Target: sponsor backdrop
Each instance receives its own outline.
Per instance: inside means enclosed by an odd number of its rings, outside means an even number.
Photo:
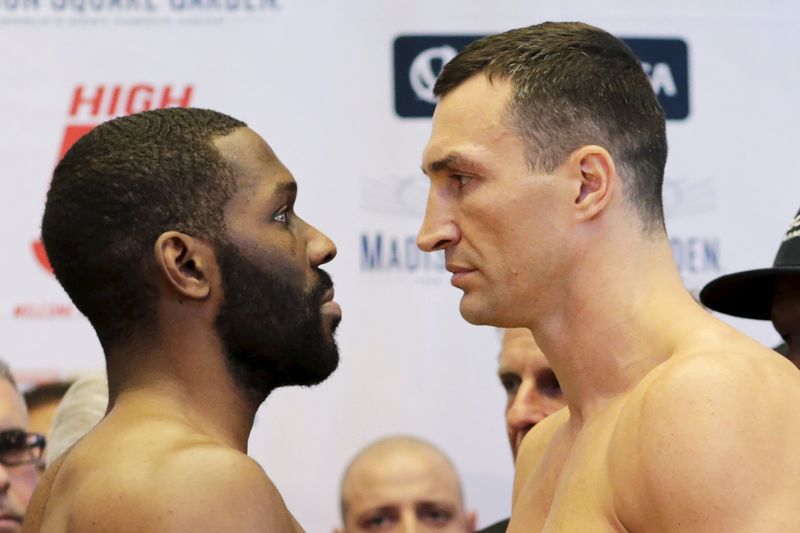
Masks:
[[[426,183],[418,168],[433,106],[431,87],[442,65],[474,37],[549,19],[587,20],[625,38],[638,55],[666,109],[671,150],[664,191],[669,232],[677,264],[690,290],[723,273],[770,264],[786,226],[800,204],[800,182],[793,173],[800,117],[794,89],[800,84],[800,10],[795,2],[588,2],[471,1],[241,0],[0,0],[0,42],[2,46],[0,222],[0,351],[26,384],[103,368],[103,357],[90,326],[74,309],[50,273],[39,240],[40,216],[51,172],[60,155],[86,130],[111,117],[157,107],[186,105],[216,108],[246,121],[269,141],[300,183],[298,212],[331,236],[340,253],[330,267],[345,314],[339,335],[341,367],[327,382],[310,390],[277,390],[259,412],[249,448],[280,488],[291,510],[310,532],[328,531],[338,523],[337,496],[340,473],[350,456],[368,441],[390,433],[412,433],[436,442],[452,456],[464,479],[466,498],[484,525],[509,514],[513,469],[502,421],[504,397],[495,374],[498,338],[494,329],[469,326],[457,315],[458,291],[449,286],[441,255],[423,255],[413,243],[424,209]],[[768,345],[779,340],[767,323],[730,321]]]

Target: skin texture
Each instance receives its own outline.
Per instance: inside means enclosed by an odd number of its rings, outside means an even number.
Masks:
[[[789,362],[709,315],[686,292],[674,264],[665,233],[649,230],[624,197],[625,180],[618,174],[615,159],[602,145],[578,146],[550,175],[535,174],[527,163],[522,143],[503,114],[512,88],[507,80],[477,74],[450,92],[437,105],[422,167],[431,180],[427,208],[417,243],[425,251],[444,250],[453,285],[463,291],[460,312],[470,323],[529,328],[559,380],[567,407],[539,423],[524,438],[517,457],[511,533],[581,531],[705,532],[790,531],[800,530],[800,453],[800,421],[795,415],[800,396],[800,375]]]
[[[544,355],[537,345],[529,330],[521,327],[504,330],[502,348],[499,359],[498,376],[507,394],[505,413],[507,433],[513,456],[515,461],[523,438],[536,424],[565,405],[559,384]]]
[[[38,474],[35,465],[7,466],[0,465],[0,533],[14,533],[22,530],[22,521],[38,480]],[[15,429],[28,430],[28,418],[23,398],[15,388],[6,379],[0,379],[0,431]]]
[[[773,296],[772,309],[772,321],[775,328],[787,344],[788,349],[786,356],[794,365],[800,367],[800,275],[779,279],[776,283]]]
[[[475,514],[465,512],[459,478],[449,460],[438,450],[426,442],[406,437],[394,437],[379,441],[360,452],[347,469],[342,484],[341,492],[344,528],[336,529],[334,533],[418,533],[427,532],[468,533],[475,530]]]
[[[267,392],[258,398],[235,379],[215,324],[224,295],[218,261],[212,243],[170,230],[157,238],[153,248],[159,292],[157,329],[146,339],[139,339],[107,355],[109,383],[109,413],[92,431],[48,469],[31,505],[33,517],[25,523],[25,531],[69,532],[96,531],[122,532],[195,531],[218,532],[285,532],[302,530],[290,514],[275,486],[259,465],[245,454],[255,413]],[[317,268],[334,257],[336,250],[331,240],[293,214],[292,177],[262,138],[245,127],[216,140],[215,145],[236,170],[237,190],[224,211],[229,240],[254,264],[278,273],[308,287],[317,279]],[[339,317],[338,304],[320,302],[323,329],[329,337]]]

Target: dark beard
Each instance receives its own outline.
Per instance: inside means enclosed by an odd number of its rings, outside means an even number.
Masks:
[[[339,322],[332,325],[329,339],[326,334],[320,309],[323,295],[333,285],[330,276],[324,271],[317,269],[319,280],[310,292],[305,292],[300,285],[278,277],[275,272],[260,268],[228,243],[217,243],[216,250],[224,294],[216,320],[216,328],[226,353],[228,365],[237,383],[248,396],[260,402],[275,388],[290,385],[312,386],[320,383],[336,369],[339,360],[338,349],[332,334]]]

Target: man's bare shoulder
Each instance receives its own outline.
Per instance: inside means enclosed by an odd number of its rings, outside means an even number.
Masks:
[[[153,437],[151,446],[138,437],[115,450],[120,441],[107,442],[108,449],[98,450],[98,437],[91,435],[72,450],[52,485],[42,526],[50,524],[53,531],[235,531],[252,532],[271,531],[292,532],[301,530],[289,513],[278,491],[259,464],[247,455],[227,446],[200,436],[187,436],[163,440]]]
[[[515,467],[514,500],[521,489],[523,485],[535,471],[539,465],[556,433],[566,422],[569,418],[568,408],[564,407],[545,418],[530,430],[523,439],[518,454]]]
[[[33,494],[26,511],[23,526],[23,532],[38,532],[42,530],[42,522],[46,505],[49,499],[52,486],[66,458],[67,454],[65,453],[49,466],[40,480]]]
[[[773,352],[750,342],[726,344],[719,349],[674,356],[654,370],[633,390],[622,409],[609,449],[609,470],[621,520],[632,530],[648,527],[666,531],[694,531],[714,528],[726,531],[795,530],[800,529],[800,511],[795,507],[800,495],[800,457],[796,452],[800,444],[800,373],[792,364]]]
[[[74,518],[93,529],[101,522],[113,531],[295,531],[290,514],[276,488],[259,465],[248,456],[223,446],[206,444],[187,447],[162,457],[152,466],[130,464],[124,460],[108,475],[106,483],[100,482],[87,489],[84,501],[88,502]]]

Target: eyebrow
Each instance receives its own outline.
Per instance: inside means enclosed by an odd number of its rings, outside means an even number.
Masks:
[[[296,181],[283,181],[285,182],[278,183],[275,187],[274,193],[297,193],[298,187]]]
[[[455,167],[460,167],[475,171],[482,174],[486,173],[485,168],[481,165],[466,157],[462,154],[457,152],[451,152],[444,157],[430,163],[426,169],[424,165],[421,171],[427,175]]]

